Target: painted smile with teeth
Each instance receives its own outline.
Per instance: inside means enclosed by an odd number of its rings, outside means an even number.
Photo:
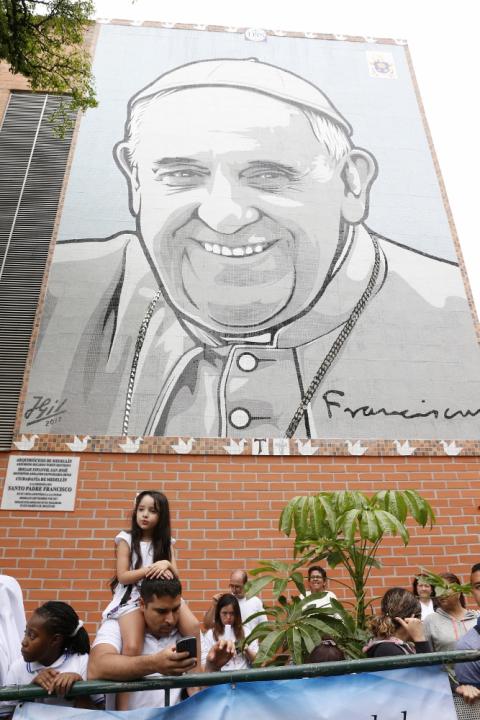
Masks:
[[[235,258],[250,256],[261,253],[276,243],[277,240],[249,245],[246,245],[232,248],[224,245],[217,244],[213,244],[206,242],[201,242],[199,243],[207,252],[228,257],[237,257]]]

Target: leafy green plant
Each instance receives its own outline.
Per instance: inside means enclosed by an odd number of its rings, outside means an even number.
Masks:
[[[439,575],[425,569],[421,567],[421,574],[417,578],[418,582],[423,582],[434,587],[436,597],[452,593],[457,593],[470,594],[472,591],[472,587],[471,583],[466,583],[462,584],[451,582]]]
[[[312,601],[324,596],[326,593],[316,593],[304,598],[295,595],[289,602],[285,596],[279,595],[277,606],[266,606],[265,611],[269,619],[255,627],[246,640],[249,643],[256,639],[259,643],[259,651],[254,662],[255,666],[274,665],[283,665],[292,660],[297,664],[303,663],[310,652],[326,637],[331,638],[349,657],[361,657],[360,648],[365,639],[364,633],[359,633],[353,618],[338,601],[331,599],[331,606],[318,608],[312,605]]]
[[[358,657],[365,636],[367,608],[375,598],[367,598],[366,590],[372,567],[382,567],[377,555],[385,536],[399,535],[405,547],[409,541],[409,533],[405,523],[409,517],[420,526],[432,526],[436,519],[430,504],[415,491],[382,490],[369,497],[357,491],[323,492],[313,496],[294,497],[282,511],[278,528],[288,537],[294,532],[294,562],[260,561],[259,566],[251,571],[253,578],[248,588],[248,597],[254,596],[270,584],[278,604],[268,609],[272,622],[259,625],[256,634],[251,634],[248,639],[260,639],[260,649],[257,664],[276,662],[280,656],[288,655],[296,661],[306,655],[311,643],[318,639],[318,633],[331,636],[351,657]],[[342,565],[349,580],[345,584],[354,599],[351,615],[340,603],[333,601],[331,607],[315,608],[309,605],[315,597],[322,597],[322,593],[302,599],[305,594],[302,567],[325,560],[331,569]],[[300,594],[287,599],[286,594],[292,586]],[[311,620],[323,623],[322,629]],[[316,627],[316,634],[311,630]]]
[[[73,125],[76,111],[97,106],[90,57],[84,46],[85,32],[91,24],[90,18],[94,11],[94,3],[90,0],[0,0],[0,58],[9,64],[12,73],[19,73],[28,79],[32,91],[44,91],[67,96],[52,117],[57,134],[61,135]]]

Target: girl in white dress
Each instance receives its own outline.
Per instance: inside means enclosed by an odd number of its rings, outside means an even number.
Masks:
[[[119,623],[122,640],[122,654],[132,656],[142,655],[145,629],[144,618],[141,608],[139,589],[143,579],[170,578],[178,575],[173,546],[175,542],[171,535],[169,503],[167,498],[162,492],[146,490],[139,493],[136,498],[131,520],[130,532],[122,531],[115,537],[116,551],[116,574],[111,583],[113,597],[103,614],[103,619],[116,619]],[[181,634],[186,636],[199,634],[199,623],[183,601],[182,603],[178,627]],[[117,710],[128,710],[128,693],[117,694]]]
[[[66,603],[59,601],[49,601],[35,610],[27,623],[21,646],[22,659],[16,660],[8,670],[6,685],[23,685],[34,683],[47,690],[51,697],[38,699],[35,701],[49,704],[92,708],[94,704],[102,701],[104,696],[80,697],[74,700],[65,698],[76,681],[87,680],[87,668],[90,646],[88,634],[74,609]]]

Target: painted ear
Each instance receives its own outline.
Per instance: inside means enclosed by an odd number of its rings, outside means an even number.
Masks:
[[[345,187],[342,205],[342,217],[350,224],[357,224],[363,221],[368,215],[368,206],[369,202],[370,188],[377,174],[377,166],[374,157],[364,150],[354,148],[349,153],[345,160],[341,173],[341,177]]]
[[[114,151],[114,157],[117,164],[127,180],[129,192],[129,202],[130,212],[135,216],[139,214],[140,208],[140,184],[138,178],[138,170],[137,166],[132,164],[130,157],[130,150],[129,145],[123,141],[116,144]]]

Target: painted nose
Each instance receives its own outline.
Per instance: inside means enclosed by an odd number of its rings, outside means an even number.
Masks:
[[[232,186],[228,179],[218,170],[214,176],[211,187],[206,189],[206,195],[197,210],[198,216],[206,225],[216,232],[224,234],[233,234],[245,226],[255,222],[260,218],[260,211],[251,206],[246,195],[246,190],[240,187],[236,197],[234,197]]]

